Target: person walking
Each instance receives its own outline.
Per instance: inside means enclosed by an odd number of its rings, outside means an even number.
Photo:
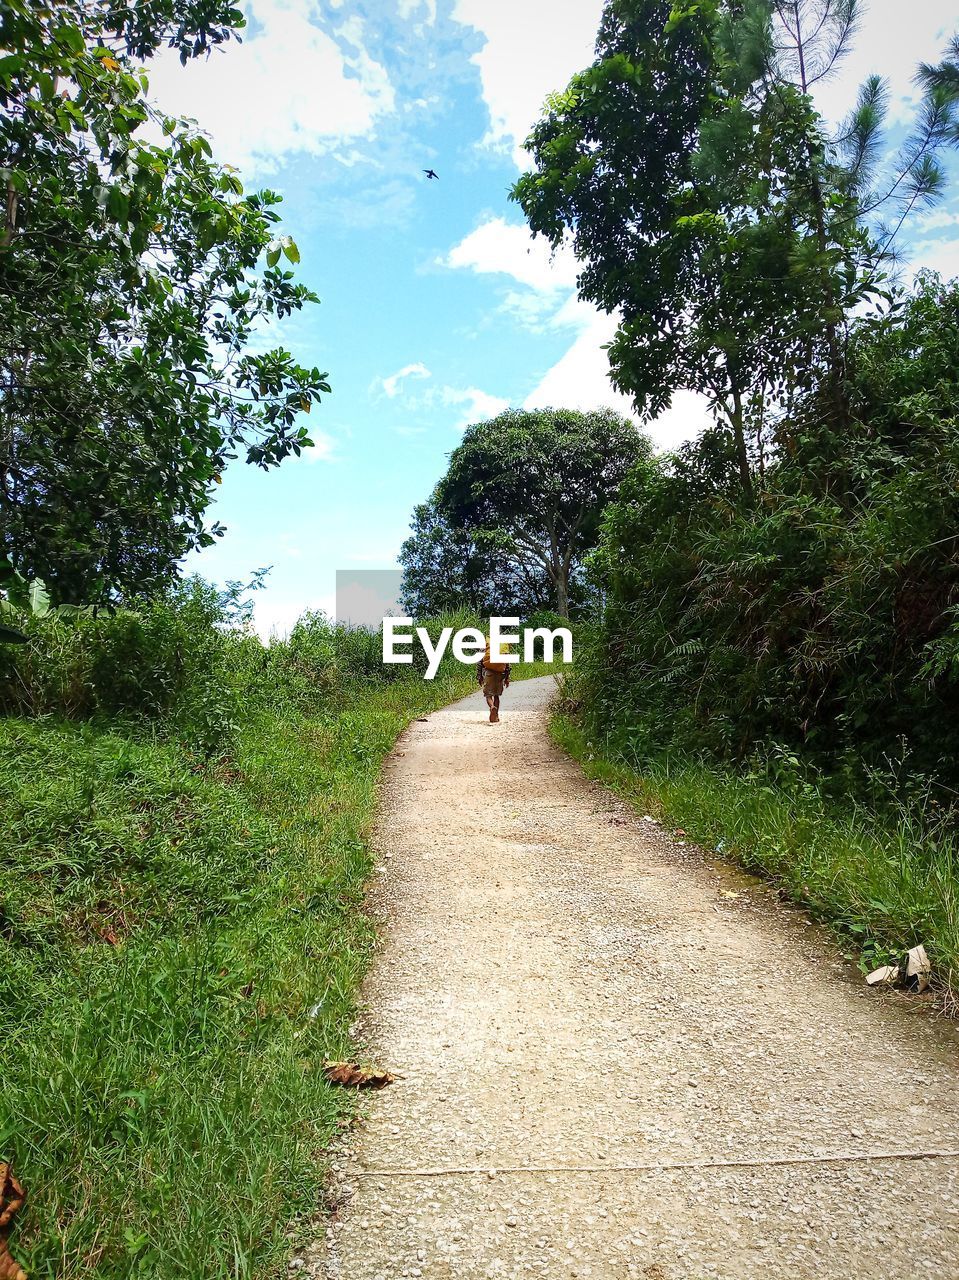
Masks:
[[[491,662],[490,643],[487,642],[485,652],[477,665],[478,682],[490,710],[489,723],[499,723],[500,698],[510,682],[510,664],[506,662]]]

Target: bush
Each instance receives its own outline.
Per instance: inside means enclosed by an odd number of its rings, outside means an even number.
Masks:
[[[190,579],[163,598],[98,616],[51,616],[27,619],[21,624],[30,641],[26,645],[0,646],[0,711],[6,715],[63,717],[72,720],[108,721],[133,719],[160,724],[205,755],[215,754],[234,734],[240,705],[240,688],[233,674],[243,665],[241,654],[259,642],[230,625],[217,591],[198,579]]]
[[[850,398],[860,420],[840,437],[816,418],[814,398],[778,425],[780,454],[767,469],[755,501],[745,502],[717,469],[711,435],[665,464],[636,468],[607,517],[604,538],[594,566],[608,603],[594,642],[581,649],[578,694],[598,731],[624,742],[632,756],[673,750],[731,760],[770,754],[777,744],[816,762],[845,784],[864,788],[895,759],[898,774],[935,775],[953,789],[959,784],[959,405],[959,287],[926,278],[900,307],[880,319],[860,322],[850,343]]]

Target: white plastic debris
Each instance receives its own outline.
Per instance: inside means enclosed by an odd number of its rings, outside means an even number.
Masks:
[[[911,948],[907,954],[906,976],[909,981],[915,981],[917,991],[921,993],[929,987],[931,976],[931,965],[923,944]]]
[[[868,985],[873,986],[890,983],[894,983],[898,979],[899,973],[899,967],[894,965],[886,965],[878,968],[867,975],[865,980]]]

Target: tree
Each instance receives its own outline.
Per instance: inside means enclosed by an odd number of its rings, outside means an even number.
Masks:
[[[403,605],[413,617],[426,617],[466,609],[480,616],[527,616],[547,606],[551,598],[550,584],[543,569],[516,561],[506,560],[481,530],[466,530],[454,527],[439,511],[435,492],[429,501],[415,508],[409,537],[404,543],[399,557],[403,570]]]
[[[835,782],[858,781],[873,768],[886,788],[893,758],[955,789],[959,770],[959,286],[926,274],[881,313],[858,316],[850,325],[846,389],[854,427],[821,465],[841,471],[841,486],[816,484],[803,454],[783,451],[770,465],[762,500],[749,507],[731,500],[715,470],[714,439],[709,433],[657,467],[631,474],[605,516],[602,540],[591,564],[604,589],[606,606],[593,644],[579,649],[579,677],[589,684],[577,691],[604,736],[628,744],[631,753],[684,752],[739,759],[785,746],[828,766]],[[797,404],[800,437],[810,413]]]
[[[834,429],[848,416],[842,401],[843,343],[839,332],[846,318],[878,286],[884,246],[876,244],[859,223],[864,209],[903,199],[907,208],[935,196],[941,179],[933,154],[946,138],[952,111],[946,92],[931,91],[915,135],[901,152],[902,171],[876,203],[867,194],[882,116],[882,84],[870,81],[839,138],[829,139],[809,97],[816,81],[830,73],[848,46],[858,9],[855,0],[608,0],[599,31],[596,62],[551,99],[527,144],[536,167],[517,182],[513,192],[534,230],[558,246],[570,239],[582,266],[580,294],[622,318],[609,355],[615,381],[648,420],[663,411],[676,389],[689,388],[708,394],[744,496],[752,494],[754,463],[762,467],[764,420],[796,390],[822,380],[830,386]]]
[[[496,581],[524,573],[532,583],[544,574],[557,613],[569,617],[571,586],[587,552],[595,545],[603,510],[632,466],[652,453],[649,443],[632,424],[609,409],[584,413],[571,410],[546,409],[525,411],[509,410],[489,421],[469,426],[436,490],[436,510],[452,528],[468,533],[481,553],[496,569]]]
[[[414,508],[410,536],[404,541],[399,557],[403,570],[403,607],[415,618],[435,615],[471,605],[466,568],[472,554],[471,542],[466,534],[452,529],[437,511],[433,499]]]
[[[178,48],[183,62],[225,42],[243,25],[242,15],[224,0],[167,0],[132,6],[69,0],[47,7],[16,0],[3,6],[0,22],[0,179],[6,194],[0,210],[0,548],[25,578],[43,578],[57,600],[96,600],[158,590],[170,579],[181,556],[223,532],[204,517],[224,467],[236,455],[266,469],[312,443],[300,419],[329,387],[319,369],[301,367],[287,351],[251,349],[250,336],[270,317],[282,317],[316,298],[280,261],[298,262],[296,244],[275,234],[279,197],[268,191],[247,194],[232,169],[215,164],[207,139],[189,122],[168,117],[147,102],[148,78],[139,63],[165,44]]]

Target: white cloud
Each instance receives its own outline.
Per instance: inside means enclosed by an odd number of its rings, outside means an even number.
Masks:
[[[525,329],[538,333],[543,332],[549,325],[556,312],[556,299],[552,293],[543,293],[530,289],[516,290],[510,289],[506,293],[497,311],[508,316]]]
[[[301,419],[310,435],[312,442],[312,448],[303,449],[302,453],[291,453],[283,463],[283,467],[302,466],[304,462],[308,466],[313,466],[319,462],[340,462],[337,452],[337,439],[326,431],[322,431],[317,428],[311,428],[309,421]]]
[[[388,398],[395,398],[400,392],[402,383],[409,378],[428,378],[432,376],[430,371],[424,364],[417,362],[405,366],[393,374],[376,380],[373,387],[379,387]]]
[[[525,399],[524,407],[568,407],[586,410],[607,406],[629,417],[633,414],[631,400],[611,386],[607,353],[602,347],[614,337],[617,321],[581,299],[574,289],[578,265],[570,248],[565,247],[552,257],[544,241],[533,238],[526,226],[508,223],[502,218],[492,218],[481,224],[442,259],[443,265],[510,277],[528,288],[507,291],[501,308],[525,327],[540,332],[547,329],[573,328],[579,331],[571,346]],[[705,420],[704,400],[684,391],[675,397],[673,407],[648,429],[659,449],[670,449],[695,436]],[[469,392],[486,398],[470,409],[459,426],[483,417],[493,416],[508,404],[484,393]]]
[[[508,223],[502,216],[485,220],[438,261],[439,265],[455,269],[468,269],[478,274],[503,277],[523,287],[506,288],[499,310],[525,329],[535,333],[564,328],[582,329],[592,323],[597,314],[595,307],[579,298],[575,288],[578,264],[570,244],[564,244],[554,253],[542,237],[534,237],[525,224]]]
[[[595,306],[582,298],[574,290],[550,319],[550,326],[554,328],[572,327],[581,328],[589,326],[595,319],[600,314]]]
[[[308,433],[313,441],[313,447],[303,451],[299,458],[309,463],[335,461],[335,447],[336,443],[333,437],[320,430],[313,430]]]
[[[937,272],[946,280],[959,277],[959,238],[925,240],[913,245],[907,246],[904,253],[904,264],[907,278],[914,276],[920,269],[927,269]]]
[[[275,637],[280,638],[287,636],[303,612],[320,610],[332,619],[335,612],[335,595],[320,596],[312,600],[289,599],[271,591],[269,587],[254,597],[253,625],[256,632],[265,641]]]
[[[707,398],[699,393],[683,389],[673,394],[671,407],[645,428],[659,451],[673,451],[685,442],[695,439],[705,427],[712,422]]]
[[[572,74],[590,64],[602,9],[601,0],[457,0],[453,13],[454,19],[479,31],[486,39],[484,46],[472,59],[479,68],[483,95],[489,111],[491,125],[485,141],[511,150],[518,167],[526,168],[529,160],[521,148],[548,95],[563,89]]]
[[[370,57],[363,44],[363,29],[359,18],[349,18],[332,37],[319,26],[323,8],[312,0],[255,0],[246,10],[252,26],[242,43],[230,42],[207,59],[195,60],[183,68],[172,50],[155,59],[150,68],[151,95],[169,113],[196,118],[214,140],[217,158],[246,170],[274,168],[282,158],[300,152],[317,154],[335,148],[337,143],[369,135],[379,117],[394,110],[394,90],[383,67]]]
[[[439,264],[451,268],[465,268],[481,274],[498,274],[510,276],[521,283],[539,291],[567,289],[576,284],[577,263],[571,247],[564,245],[553,254],[546,239],[533,236],[526,224],[508,223],[503,217],[493,217],[482,223],[439,260]]]
[[[498,311],[507,315],[524,328],[535,333],[543,333],[549,330],[564,329],[580,329],[591,323],[597,312],[593,305],[579,297],[575,290],[568,293],[561,304],[557,306],[557,294],[553,292],[538,292],[530,288],[522,290],[507,290]]]
[[[547,372],[523,403],[525,408],[560,407],[588,410],[608,406],[626,415],[633,413],[630,400],[614,389],[610,381],[608,357],[602,346],[613,338],[616,327],[616,318],[597,312],[592,320],[555,365]]]
[[[841,120],[853,104],[857,87],[871,74],[880,74],[888,78],[890,85],[890,123],[905,123],[911,120],[920,94],[912,78],[919,62],[938,62],[947,39],[956,25],[954,7],[939,0],[914,0],[913,4],[899,0],[866,0],[859,32],[855,36],[849,53],[835,76],[815,87],[816,104],[826,117],[835,122]]]
[[[440,390],[440,400],[447,405],[464,405],[463,413],[456,422],[456,429],[462,429],[473,423],[495,417],[509,407],[509,401],[474,387],[462,389],[447,386]]]
[[[461,429],[470,423],[495,416],[509,406],[509,401],[474,387],[457,387],[449,385],[431,386],[418,394],[406,393],[402,400],[407,409],[423,409],[435,412],[437,408],[461,407],[461,413],[456,417],[455,428]],[[410,364],[391,376],[374,381],[374,390],[379,389],[390,398],[394,398],[401,393],[403,380],[412,377],[423,378],[432,376],[423,364]],[[421,424],[397,424],[392,427],[395,433],[405,437],[412,437],[426,433],[427,427]]]
[[[916,220],[915,229],[920,232],[927,232],[948,227],[959,225],[959,212],[951,211],[944,209],[938,209],[921,214]]]
[[[938,272],[945,280],[959,276],[959,202],[955,197],[948,206],[927,211],[915,218],[911,225],[907,222],[905,230],[909,237],[900,246],[902,258],[903,278],[907,283],[919,270],[926,269]]]
[[[560,407],[590,410],[607,406],[628,417],[634,417],[633,407],[629,398],[616,390],[610,381],[608,356],[603,347],[613,338],[617,325],[616,317],[594,312],[593,317],[563,356],[543,377],[524,402],[524,408]],[[693,392],[681,391],[674,396],[671,408],[654,422],[644,427],[659,450],[671,450],[696,436],[707,421],[707,401]]]

